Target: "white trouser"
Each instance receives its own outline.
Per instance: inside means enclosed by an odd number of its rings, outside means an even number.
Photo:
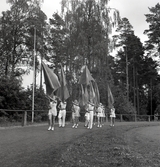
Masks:
[[[59,126],[60,126],[64,127],[65,125],[66,111],[67,110],[60,110],[59,113],[58,117],[59,119]]]
[[[92,130],[93,122],[94,111],[90,111],[89,115],[90,115],[89,126],[90,130],[91,128]]]

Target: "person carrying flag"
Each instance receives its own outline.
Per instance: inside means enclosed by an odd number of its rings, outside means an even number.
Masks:
[[[97,127],[100,128],[98,127],[102,127],[102,122],[103,112],[103,108],[102,103],[100,103],[97,109],[97,113],[98,123]]]
[[[90,116],[89,121],[88,129],[92,129],[93,125],[93,121],[94,111],[94,106],[95,108],[94,102],[93,104],[91,100],[90,102],[89,100],[88,105],[89,118]]]
[[[50,101],[49,107],[50,105],[49,113],[48,111],[49,122],[49,126],[48,130],[52,130],[53,132],[55,123],[55,118],[57,115],[57,107],[56,109],[57,105],[57,100],[55,96],[54,95],[52,99],[50,96],[48,97]]]
[[[62,100],[58,106],[59,110],[60,108],[58,116],[59,123],[59,127],[65,127],[66,111],[66,105],[67,105],[66,101],[63,102]]]
[[[111,120],[110,126],[114,126],[115,120],[115,116],[116,118],[115,113],[115,109],[113,105],[114,103],[114,99],[111,91],[109,85],[108,86],[108,107],[110,110],[110,122]]]
[[[114,126],[115,122],[115,117],[116,117],[115,113],[115,109],[113,105],[110,112],[110,126]]]
[[[79,119],[80,115],[80,108],[79,104],[77,100],[73,101],[75,102],[71,102],[73,103],[72,110],[72,116],[73,124],[72,128],[77,128],[78,126]]]

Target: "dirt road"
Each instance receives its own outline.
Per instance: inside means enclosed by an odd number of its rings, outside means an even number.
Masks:
[[[0,129],[0,163],[2,167],[17,167],[22,166],[27,167],[28,165],[34,167],[39,166],[40,163],[41,165],[41,161],[46,161],[46,165],[48,160],[49,159],[54,157],[54,161],[58,160],[58,156],[61,156],[61,152],[63,152],[63,147],[66,147],[70,143],[86,133],[88,133],[88,130],[84,128],[82,123],[78,128],[79,129],[72,129],[71,127],[71,123],[64,128],[59,128],[58,125],[55,127],[55,131],[47,131],[48,126],[47,125],[41,126],[34,126],[22,127],[14,128]],[[51,151],[52,156],[47,157],[45,156],[50,154]]]
[[[53,166],[59,163],[63,158],[67,161],[67,157],[71,154],[72,157],[74,153],[77,158],[84,155],[82,154],[78,155],[77,149],[75,147],[72,151],[68,151],[71,144],[73,147],[74,143],[82,151],[89,151],[82,148],[88,149],[80,143],[84,143],[84,137],[86,137],[85,140],[88,141],[89,136],[89,141],[96,155],[97,155],[96,151],[100,151],[104,149],[104,145],[110,145],[109,140],[115,140],[115,142],[118,142],[119,138],[119,134],[124,134],[125,145],[135,153],[133,154],[143,155],[146,160],[151,159],[153,160],[156,155],[156,160],[155,164],[159,164],[158,157],[160,154],[160,148],[158,144],[160,144],[160,124],[157,122],[137,122],[139,123],[131,122],[118,122],[114,128],[109,126],[107,122],[101,130],[95,126],[92,130],[85,129],[82,122],[77,129],[72,129],[70,123],[64,128],[60,128],[56,127],[54,131],[47,131],[47,125],[41,126],[34,126],[14,128],[0,129],[0,166],[7,167],[38,167]],[[98,143],[101,138],[105,138],[108,140],[102,143],[102,149]],[[150,147],[152,154],[147,153],[144,155],[144,152],[149,149],[146,147]],[[113,141],[113,148],[115,146]],[[95,149],[96,146],[99,149]],[[157,148],[156,151],[153,149]],[[82,142],[80,141],[82,137]],[[153,156],[153,151],[155,153]],[[78,141],[78,144],[75,143]],[[71,164],[67,165],[70,166]]]

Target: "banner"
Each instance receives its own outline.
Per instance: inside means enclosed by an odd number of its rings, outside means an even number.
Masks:
[[[95,105],[96,103],[96,98],[95,91],[93,87],[92,82],[90,82],[89,93],[89,100],[93,102]]]
[[[50,96],[53,92],[54,92],[61,86],[57,76],[53,71],[54,70],[51,70],[43,61],[42,63],[42,67],[44,75],[45,82],[46,88],[46,94]]]
[[[79,100],[80,106],[85,106],[86,102],[85,94],[84,89],[82,83],[81,86],[81,91]]]
[[[83,84],[88,85],[90,84],[90,81],[94,81],[93,77],[91,76],[90,72],[87,67],[88,66],[85,66],[83,71],[80,77],[79,84]]]
[[[61,87],[59,87],[56,94],[63,102],[70,97],[69,92],[67,86],[67,84],[64,72],[62,65],[61,66],[60,81]]]
[[[111,108],[112,108],[114,103],[114,99],[111,91],[109,85],[108,86],[108,107]]]
[[[100,102],[100,96],[98,86],[96,82],[94,82],[93,85],[95,92],[95,105],[98,106]]]

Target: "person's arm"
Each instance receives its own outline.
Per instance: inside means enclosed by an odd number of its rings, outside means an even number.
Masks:
[[[71,110],[73,113],[74,111],[74,107],[72,105]]]
[[[59,109],[61,109],[61,103],[59,103],[58,108]]]

